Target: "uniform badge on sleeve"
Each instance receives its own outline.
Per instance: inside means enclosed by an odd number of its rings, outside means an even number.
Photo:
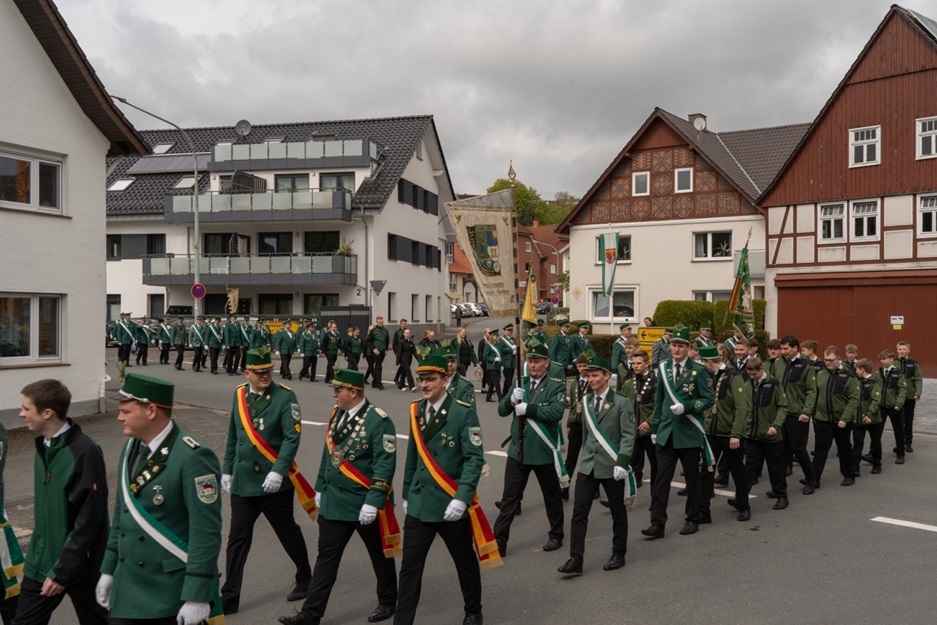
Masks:
[[[480,427],[469,427],[469,432],[470,442],[475,446],[481,447],[482,443],[482,436]]]
[[[217,475],[210,474],[194,478],[198,497],[200,501],[206,504],[212,504],[218,499],[218,492]]]
[[[389,453],[394,453],[396,449],[396,439],[395,435],[385,434],[383,437],[383,446],[385,451]]]
[[[300,405],[296,403],[291,403],[291,415],[294,421],[301,421],[301,412]]]

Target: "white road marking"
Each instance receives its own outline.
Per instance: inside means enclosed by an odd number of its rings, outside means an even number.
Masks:
[[[732,498],[735,497],[735,492],[719,489],[714,489],[714,494]],[[680,489],[684,488],[687,486],[683,483],[671,481],[671,486]],[[758,497],[755,495],[749,494],[749,499],[754,499]]]
[[[891,518],[885,517],[876,517],[869,520],[876,522],[923,530],[933,532],[937,532],[937,526]]]
[[[302,420],[301,423],[305,425],[319,426],[323,426],[327,425],[327,423],[307,420]]]
[[[409,435],[399,434],[400,433],[396,434],[397,438],[399,438],[405,440],[409,440]]]
[[[486,451],[485,453],[490,455],[502,457],[506,457],[508,456],[507,452],[496,450]]]

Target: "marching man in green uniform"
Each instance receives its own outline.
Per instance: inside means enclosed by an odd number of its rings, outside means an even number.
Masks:
[[[187,338],[182,316],[179,316],[172,325],[172,343],[177,353],[174,368],[181,371],[183,362],[186,343]]]
[[[253,348],[252,341],[256,330],[256,326],[250,324],[250,317],[245,315],[243,322],[239,325],[240,337],[240,346],[241,351],[240,358],[240,371],[235,372],[244,372],[247,359],[247,351]]]
[[[303,363],[299,378],[301,380],[305,377],[309,377],[311,382],[319,382],[316,378],[316,371],[319,353],[320,334],[316,328],[316,324],[312,322],[309,318],[303,318],[304,327],[298,332],[297,345],[298,351],[303,355]]]
[[[296,338],[291,328],[291,322],[287,320],[274,336],[273,340],[274,350],[280,358],[280,369],[279,373],[282,379],[291,380],[292,376],[290,368],[290,364],[293,352],[296,348]]]
[[[159,364],[169,364],[169,353],[172,346],[173,332],[171,321],[166,316],[160,320],[160,324],[158,330],[158,346],[160,351]]]
[[[544,551],[552,551],[562,547],[564,535],[564,517],[561,489],[568,486],[569,480],[560,450],[561,440],[560,426],[566,405],[564,380],[547,376],[549,357],[544,345],[536,345],[526,353],[529,377],[522,378],[520,385],[502,399],[498,406],[499,417],[512,417],[507,463],[505,467],[503,492],[499,503],[500,513],[494,525],[494,532],[502,558],[506,554],[511,525],[520,505],[531,472],[535,473],[544,498],[544,503],[549,524],[548,539],[543,547]]]
[[[554,335],[549,348],[549,358],[551,362],[560,366],[566,375],[570,375],[570,370],[573,366],[575,359],[572,354],[572,339],[569,335],[569,321],[565,321],[560,324],[560,332]]]
[[[503,395],[501,384],[502,356],[502,352],[499,347],[500,343],[498,335],[500,331],[496,328],[489,331],[489,336],[485,343],[483,354],[483,360],[485,364],[485,370],[488,377],[488,389],[486,397],[486,402],[492,402],[492,393],[497,393],[499,402]]]
[[[816,383],[815,405],[808,404],[804,411],[813,415],[814,435],[815,446],[813,464],[815,479],[815,487],[819,487],[821,478],[830,449],[835,440],[839,459],[840,471],[843,477],[842,486],[852,486],[854,482],[852,455],[852,429],[856,424],[860,398],[860,385],[855,373],[841,366],[841,354],[837,346],[828,346],[824,353],[825,368],[817,374]]]
[[[655,370],[650,367],[649,356],[645,350],[639,349],[631,353],[631,359],[633,375],[624,381],[621,391],[631,401],[636,420],[636,436],[631,460],[631,464],[638,489],[642,486],[645,466],[645,455],[650,468],[649,481],[652,485],[657,472],[656,446],[652,440],[652,428],[657,379]]]
[[[667,327],[661,338],[652,345],[652,363],[655,368],[661,363],[672,357],[671,348],[671,344],[674,328]]]
[[[135,340],[137,346],[136,365],[147,366],[148,350],[152,337],[152,332],[146,323],[146,317],[141,317],[139,323],[134,326]]]
[[[543,329],[544,323],[544,319],[538,319],[535,327],[528,332],[525,342],[535,337],[541,344],[546,345],[548,341],[547,334]]]
[[[445,358],[432,354],[419,361],[417,374],[423,399],[411,404],[409,437],[402,493],[405,516],[402,563],[399,579],[400,591],[394,625],[412,625],[420,598],[425,559],[437,534],[442,538],[456,567],[464,604],[463,625],[483,625],[480,568],[490,568],[501,564],[495,541],[478,501],[476,489],[485,462],[481,429],[474,406],[453,398],[446,393],[448,367]],[[433,583],[440,584],[438,576]]]
[[[236,390],[230,419],[223,466],[222,489],[231,493],[231,524],[226,551],[226,569],[225,582],[221,591],[225,614],[238,612],[245,564],[249,553],[254,525],[261,513],[266,517],[282,546],[296,567],[295,586],[286,599],[290,601],[305,599],[312,574],[306,546],[301,530],[294,519],[294,487],[296,487],[302,506],[311,516],[315,516],[314,492],[299,472],[294,461],[300,443],[301,412],[298,400],[291,389],[272,381],[273,364],[271,354],[265,346],[249,351],[244,373],[248,381]]]
[[[707,323],[700,324],[699,336],[694,340],[694,344],[699,351],[704,347],[708,347],[715,346],[711,338],[711,326]]]
[[[571,525],[570,559],[558,568],[558,572],[571,576],[582,575],[589,512],[600,485],[604,488],[611,512],[613,534],[611,555],[602,568],[606,571],[616,570],[625,566],[628,527],[625,500],[634,497],[636,486],[629,467],[636,433],[635,416],[629,400],[623,395],[617,393],[609,386],[611,365],[606,359],[592,358],[586,366],[590,390],[582,401],[583,441],[575,492]]]
[[[503,334],[499,340],[499,348],[501,352],[501,363],[503,378],[502,396],[507,395],[515,381],[514,379],[517,347],[513,337],[514,324],[507,324],[502,328]]]
[[[203,316],[198,316],[194,325],[190,328],[188,338],[188,345],[192,348],[193,352],[192,371],[201,372],[202,366],[202,352],[206,345],[208,331],[205,325]]]
[[[881,398],[883,383],[879,376],[874,375],[875,369],[871,361],[864,358],[855,362],[855,372],[860,382],[860,406],[858,412],[858,422],[853,431],[853,470],[855,476],[859,476],[861,460],[866,459],[873,464],[871,474],[881,474],[882,444],[882,434],[884,426],[880,412]],[[871,441],[871,453],[867,456],[863,455],[864,442],[867,430],[870,435]]]
[[[587,351],[592,351],[592,345],[588,335],[591,325],[587,322],[583,322],[578,325],[579,332],[571,339],[572,348],[571,357],[571,361],[574,361],[581,354]]]
[[[364,374],[357,371],[338,369],[332,381],[335,405],[329,418],[317,480],[315,486],[319,510],[318,523],[318,553],[308,595],[300,611],[293,616],[280,616],[279,621],[285,625],[318,625],[325,612],[330,594],[336,580],[342,556],[352,535],[357,532],[366,548],[377,580],[378,606],[368,615],[368,622],[382,621],[394,615],[397,599],[397,581],[394,557],[401,555],[400,534],[394,514],[391,491],[396,465],[396,437],[394,425],[386,412],[370,403],[364,396]]]
[[[218,375],[218,360],[223,344],[223,331],[220,324],[220,317],[215,317],[208,322],[207,327],[207,342],[209,353],[210,373]]]
[[[657,366],[657,386],[652,424],[658,467],[652,486],[651,525],[641,533],[651,538],[663,538],[667,517],[667,505],[677,461],[681,463],[686,480],[687,498],[685,506],[685,524],[679,534],[688,535],[698,532],[698,517],[701,500],[701,489],[699,467],[701,460],[701,450],[705,449],[705,459],[708,467],[712,467],[712,455],[708,448],[704,427],[704,413],[714,405],[712,379],[704,366],[689,359],[690,334],[688,329],[682,328],[671,337],[672,361],[660,362]]]
[[[239,368],[242,342],[241,329],[242,326],[238,323],[236,315],[229,315],[228,323],[224,326],[223,335],[223,342],[225,349],[225,357],[223,363],[227,373],[230,376],[234,376]]]
[[[121,312],[119,321],[115,324],[114,333],[115,337],[118,343],[118,361],[123,362],[125,366],[131,366],[129,363],[132,347],[136,340],[135,333],[135,325],[131,319],[130,313]]]
[[[612,346],[611,362],[612,380],[613,385],[617,384],[618,377],[619,365],[625,365],[627,368],[629,356],[626,351],[626,341],[628,337],[625,330],[630,330],[630,324],[625,323],[620,325],[620,335],[615,341]]]
[[[337,323],[333,320],[329,320],[327,324],[327,329],[322,336],[320,346],[320,351],[326,356],[327,366],[325,376],[325,384],[330,383],[334,375],[336,361],[342,348],[342,340],[337,330]]]
[[[268,350],[271,349],[271,334],[269,329],[266,324],[266,318],[263,316],[259,316],[251,334],[249,349],[256,349],[262,346],[266,347]]]
[[[110,624],[188,625],[224,623],[218,590],[218,562],[222,526],[218,460],[214,452],[176,424],[171,418],[174,389],[172,383],[129,373],[121,390],[115,397],[120,403],[118,416],[128,440],[119,457],[117,498],[96,594],[99,604],[110,609]]]
[[[443,355],[447,360],[449,376],[446,388],[447,393],[457,400],[473,405],[475,404],[475,389],[473,384],[458,373],[458,355],[456,352],[456,345],[455,341],[447,340],[442,341],[443,349],[435,351],[440,355]]]

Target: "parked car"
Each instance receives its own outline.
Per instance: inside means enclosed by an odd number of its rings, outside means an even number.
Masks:
[[[548,301],[540,302],[536,305],[536,310],[537,314],[547,314],[551,311],[553,307],[552,303]]]
[[[483,313],[481,308],[477,303],[467,302],[462,305],[465,306],[467,310],[471,311],[470,314],[472,317],[483,316]]]
[[[483,303],[479,303],[478,305],[482,312],[482,316],[491,316],[487,306]]]

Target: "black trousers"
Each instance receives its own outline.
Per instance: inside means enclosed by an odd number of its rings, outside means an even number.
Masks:
[[[327,366],[325,376],[325,382],[328,383],[333,379],[334,375],[335,364],[338,356],[337,353],[330,353],[326,353]]]
[[[729,471],[727,457],[724,455],[720,457],[715,466],[715,471],[716,475],[720,478],[720,481],[725,481],[729,475]]]
[[[589,513],[600,484],[605,491],[611,513],[613,534],[612,541],[612,554],[624,555],[626,551],[628,528],[627,512],[623,502],[624,498],[624,482],[610,478],[604,479],[595,478],[591,472],[587,474],[579,473],[576,480],[575,494],[571,524],[570,557],[582,562],[584,555]]]
[[[149,345],[145,343],[138,343],[137,346],[138,349],[136,357],[136,364],[141,365],[139,364],[147,365],[148,351]]]
[[[52,597],[41,596],[43,581],[38,581],[28,577],[23,577],[16,615],[12,622],[16,625],[47,625],[50,621],[53,613],[66,596],[70,597],[80,625],[106,625],[108,621],[108,611],[97,604],[95,593],[98,578],[98,574],[91,574],[87,579],[69,584],[62,593]]]
[[[501,396],[508,395],[511,391],[513,386],[516,381],[514,377],[515,368],[505,368],[503,371],[504,380],[502,389]]]
[[[645,464],[645,455],[647,458],[647,462],[650,466],[650,476],[648,481],[652,484],[658,471],[658,464],[656,452],[656,446],[649,435],[645,436],[639,436],[635,437],[634,447],[631,464],[636,480],[643,480]]]
[[[467,373],[468,368],[471,364],[471,361],[466,362],[464,361],[460,361],[457,368],[458,373],[462,376],[465,377]]]
[[[202,353],[204,348],[200,346],[192,347],[193,351],[193,357],[192,366],[193,370],[200,371],[202,367]]]
[[[228,374],[236,372],[240,356],[240,348],[236,347],[226,346],[223,362],[223,366]]]
[[[870,435],[870,454],[873,460],[873,466],[881,467],[882,455],[882,437],[884,429],[884,421],[880,421],[879,423],[861,427],[855,427],[852,432],[853,440],[853,472],[857,477],[860,473],[860,466],[864,445],[866,433]]]
[[[247,358],[248,347],[244,346],[240,348],[241,352],[240,357],[240,367],[242,371],[245,367]]]
[[[348,363],[348,368],[351,370],[358,371],[359,369],[360,354],[349,354],[346,356]]]
[[[492,393],[496,393],[498,397],[499,401],[503,396],[500,380],[500,368],[487,369],[488,383],[486,399],[490,401]]]
[[[302,367],[300,373],[300,380],[304,377],[309,377],[310,380],[316,380],[316,372],[318,356],[314,355],[304,355]]]
[[[292,357],[292,353],[287,353],[281,352],[280,357],[281,362],[280,367],[280,373],[281,377],[288,378],[292,377],[290,366],[291,361]]]
[[[16,614],[19,599],[18,595],[8,599],[0,598],[0,618],[2,621],[3,625],[11,625]]]
[[[373,376],[373,354],[370,350],[365,350],[364,355],[368,366],[367,367],[365,375],[365,383],[367,383],[369,378]]]
[[[129,364],[129,361],[132,349],[132,344],[118,344],[118,361],[123,362]]]
[[[739,511],[750,509],[748,500],[751,488],[745,469],[744,453],[741,444],[738,449],[732,450],[730,444],[730,438],[726,437],[708,436],[708,440],[715,459],[720,459],[725,461],[728,473],[731,474],[735,488],[735,506]],[[706,513],[710,512],[711,502],[715,495],[715,473],[708,470],[705,465],[701,465],[700,474],[702,493],[701,510]]]
[[[567,455],[565,461],[568,476],[572,479],[572,477],[578,463],[578,459],[581,451],[583,435],[583,425],[581,421],[569,424],[567,431]]]
[[[410,366],[401,365],[399,365],[395,375],[395,383],[398,388],[415,388],[415,383]]]
[[[293,512],[294,490],[290,489],[277,493],[254,497],[242,497],[231,494],[231,521],[226,550],[226,580],[221,589],[221,594],[225,601],[237,605],[240,597],[244,568],[252,543],[254,525],[258,517],[263,514],[273,529],[280,543],[296,567],[295,582],[305,582],[310,580],[312,574],[305,541],[300,528],[295,521]]]
[[[421,521],[414,517],[406,515],[403,531],[403,555],[399,579],[399,597],[393,625],[411,625],[414,621],[420,597],[424,567],[429,550],[437,534],[442,538],[455,565],[462,594],[465,614],[482,614],[481,598],[482,592],[480,569],[473,542],[471,524],[467,515],[458,521],[433,523]],[[432,581],[438,585],[441,581],[437,578]]]
[[[685,508],[685,521],[697,521],[701,500],[701,490],[700,477],[701,447],[674,449],[672,436],[665,445],[657,444],[655,452],[657,457],[657,469],[651,488],[652,499],[651,506],[651,524],[664,527],[668,519],[667,510],[672,481],[678,459],[684,471],[687,493]]]
[[[167,342],[163,342],[160,348],[160,353],[159,364],[169,364],[169,356],[172,345]]]
[[[378,354],[372,354],[373,365],[372,380],[372,385],[375,389],[383,386],[383,363],[386,355],[386,351],[380,351],[380,349]]]
[[[837,423],[824,422],[814,419],[814,428],[815,444],[813,466],[816,482],[820,481],[829,453],[834,441],[837,448],[840,472],[845,477],[850,477],[854,475],[853,466],[852,433],[853,425],[849,424],[843,428],[839,428]]]
[[[805,481],[813,482],[818,478],[814,473],[813,463],[805,446],[805,441],[809,435],[809,422],[805,423],[799,422],[798,415],[788,414],[785,418],[782,427],[783,442],[785,453],[785,458],[791,455],[796,459],[804,474]],[[803,435],[805,429],[808,436]]]
[[[554,465],[526,465],[509,456],[506,463],[504,474],[504,484],[499,514],[494,524],[493,533],[499,545],[506,545],[509,539],[511,525],[524,494],[531,471],[535,474],[542,492],[549,526],[548,537],[560,540],[564,538],[564,519],[562,497],[559,480]],[[526,436],[537,436],[532,432],[527,432]]]
[[[218,361],[220,353],[220,348],[216,347],[209,347],[209,351],[210,369],[212,373],[218,372]]]
[[[884,421],[886,414],[891,424],[895,439],[896,454],[900,457],[905,456],[905,442],[906,440],[904,428],[904,417],[902,409],[889,408],[882,405],[881,412]]]
[[[784,441],[770,442],[751,440],[744,441],[746,456],[746,471],[750,483],[754,481],[758,467],[763,461],[767,465],[769,480],[773,491],[785,497],[787,496],[786,465],[784,458]]]
[[[183,344],[174,345],[177,353],[175,364],[176,368],[181,368],[183,364],[185,347]]]
[[[489,382],[488,371],[484,361],[480,359],[479,364],[482,372],[480,389],[483,393],[489,386]]]
[[[397,598],[397,578],[394,558],[384,557],[377,520],[365,526],[357,522],[327,520],[320,515],[317,520],[319,531],[317,556],[308,595],[300,612],[320,620],[324,615],[331,591],[335,583],[344,551],[352,536],[357,533],[367,549],[377,581],[377,594],[379,605],[396,606]]]
[[[904,438],[906,446],[911,445],[913,441],[913,424],[916,402],[912,394],[911,398],[906,400],[902,408],[904,417]]]

